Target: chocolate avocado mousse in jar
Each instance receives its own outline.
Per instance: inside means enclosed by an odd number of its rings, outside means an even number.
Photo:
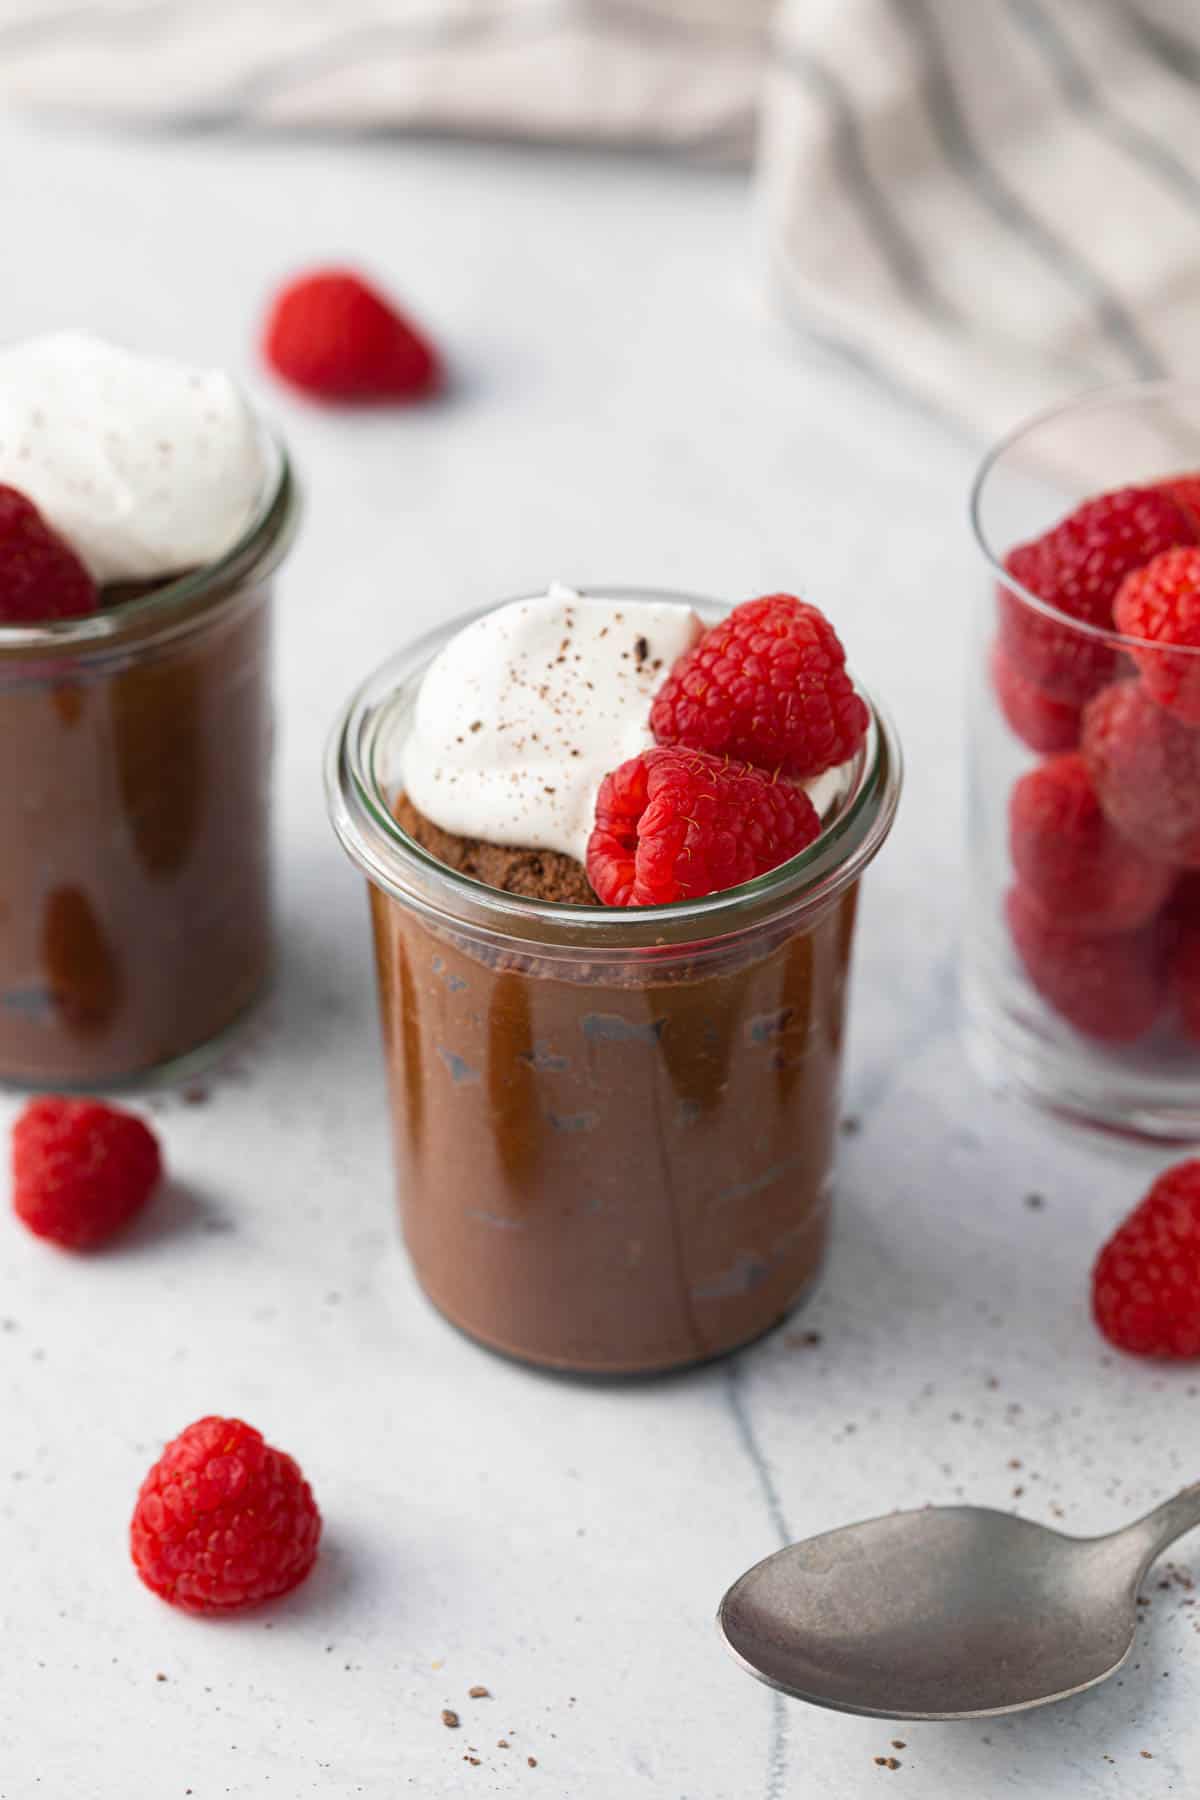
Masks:
[[[263,985],[269,961],[269,774],[272,731],[268,658],[271,578],[290,541],[295,507],[287,462],[229,377],[131,353],[72,331],[0,351],[0,838],[0,1081],[29,1086],[96,1088],[158,1073],[177,1075],[246,1010]]]
[[[558,586],[436,631],[380,669],[351,701],[330,749],[329,792],[335,830],[369,882],[403,1231],[418,1277],[431,1300],[454,1323],[491,1348],[548,1368],[595,1374],[652,1373],[699,1362],[744,1345],[784,1317],[811,1289],[825,1250],[857,880],[889,832],[901,782],[898,746],[887,721],[850,679],[835,631],[816,609],[784,594],[728,609],[688,596],[633,590],[576,591]]]

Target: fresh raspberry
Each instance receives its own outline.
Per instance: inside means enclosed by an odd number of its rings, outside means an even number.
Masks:
[[[1200,1160],[1183,1161],[1163,1173],[1100,1251],[1092,1272],[1092,1311],[1100,1331],[1117,1348],[1137,1354],[1187,1359],[1200,1355]]]
[[[193,1423],[168,1445],[141,1484],[131,1524],[131,1557],[143,1582],[168,1602],[197,1613],[229,1613],[284,1594],[306,1578],[316,1559],[322,1521],[310,1488],[293,1458],[267,1445],[259,1432],[240,1420],[210,1416]]]
[[[845,653],[833,627],[819,610],[788,594],[775,594],[740,604],[676,662],[653,702],[650,724],[657,742],[736,758],[791,777],[807,778],[852,758],[864,740],[869,714],[845,670]]]
[[[318,270],[292,281],[274,298],[264,334],[264,352],[269,363],[284,380],[314,398],[332,402],[359,403],[420,400],[439,388],[442,377],[440,358],[431,343],[375,289],[351,270]]]
[[[1076,702],[1059,700],[1029,680],[997,640],[992,650],[990,664],[993,687],[1006,720],[1013,731],[1030,748],[1042,754],[1074,748],[1079,740],[1082,707]]]
[[[1163,985],[1157,939],[1153,928],[1135,933],[1088,937],[1062,930],[1033,895],[1018,886],[1009,892],[1005,911],[1013,942],[1031,983],[1048,1005],[1079,1033],[1105,1043],[1130,1043],[1146,1034],[1154,1024],[1162,1005]]]
[[[1121,681],[1099,693],[1085,708],[1081,749],[1101,805],[1121,834],[1154,858],[1184,866],[1200,866],[1200,733],[1154,703],[1141,680]]]
[[[26,625],[91,614],[98,608],[97,586],[77,554],[44,520],[31,500],[14,488],[0,484],[0,623]]]
[[[1200,474],[1184,474],[1152,484],[1155,490],[1168,496],[1187,516],[1198,536],[1200,536]]]
[[[1155,700],[1191,725],[1200,725],[1200,547],[1180,547],[1162,552],[1148,564],[1125,578],[1114,604],[1114,623],[1123,634],[1163,648],[1128,651],[1141,672],[1147,690]]]
[[[12,1131],[13,1208],[30,1231],[70,1248],[92,1247],[112,1236],[146,1204],[162,1176],[162,1160],[158,1141],[146,1125],[132,1114],[94,1100],[41,1097],[26,1104]]]
[[[747,882],[795,856],[820,834],[820,820],[804,789],[747,764],[726,763],[703,752],[661,747],[639,754],[605,777],[598,796],[586,862],[587,874],[601,902],[613,906],[648,906],[695,898]]]
[[[1200,922],[1194,918],[1176,917],[1168,926],[1168,980],[1170,997],[1175,1007],[1180,1030],[1192,1043],[1200,1043]]]
[[[1187,516],[1167,494],[1150,489],[1130,487],[1087,501],[1042,537],[1011,550],[1004,565],[1016,581],[1061,613],[1088,626],[1111,630],[1113,601],[1124,578],[1166,548],[1196,541],[1197,533]],[[1082,703],[1113,677],[1117,654],[1111,645],[1039,612],[1002,584],[998,591],[1002,640],[1007,653],[1029,680],[1061,700]]]
[[[1017,781],[1010,799],[1010,845],[1013,864],[1020,882],[1033,895],[1062,931],[1088,936],[1132,931],[1150,922],[1165,901],[1173,884],[1174,872],[1166,863],[1150,858],[1118,834],[1099,804],[1083,757],[1075,751],[1048,758]]]
[[[1164,914],[1164,920],[1171,922],[1200,924],[1200,872],[1186,871],[1178,876]]]
[[[1168,991],[1182,1035],[1194,1042],[1200,1042],[1200,871],[1185,871],[1178,878],[1160,917],[1158,929],[1162,952],[1168,971]]]

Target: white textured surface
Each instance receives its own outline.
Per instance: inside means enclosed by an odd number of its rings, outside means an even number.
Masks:
[[[201,1107],[167,1099],[160,1116],[178,1186],[122,1248],[90,1261],[63,1260],[0,1218],[0,1796],[140,1800],[524,1794],[574,1800],[843,1800],[892,1791],[911,1800],[1152,1800],[1196,1791],[1200,1648],[1184,1591],[1154,1592],[1135,1663],[1119,1684],[1022,1720],[898,1729],[790,1706],[744,1678],[717,1645],[711,1613],[726,1582],[779,1541],[887,1508],[968,1496],[1086,1531],[1112,1525],[1197,1473],[1200,1375],[1105,1356],[1084,1308],[1087,1261],[1154,1163],[1073,1140],[988,1099],[965,1069],[953,1029],[953,917],[958,877],[959,622],[974,580],[961,513],[972,451],[849,372],[761,330],[729,278],[744,259],[744,200],[737,180],[634,162],[428,145],[224,144],[37,136],[8,124],[0,132],[6,196],[3,332],[15,336],[86,315],[96,329],[204,363],[245,364],[251,309],[278,275],[317,252],[363,257],[436,325],[460,375],[455,398],[428,414],[350,419],[279,402],[311,498],[307,531],[286,576],[280,635],[283,969],[276,999]],[[508,1368],[452,1334],[420,1302],[393,1237],[383,1102],[362,894],[326,827],[318,773],[326,726],[348,687],[401,638],[464,606],[536,585],[548,570],[740,595],[793,584],[836,611],[858,669],[892,701],[911,761],[902,819],[866,890],[852,1031],[838,1238],[823,1287],[800,1326],[823,1334],[815,1349],[781,1333],[735,1362],[651,1386],[585,1388]],[[312,1583],[266,1616],[214,1625],[179,1617],[140,1589],[125,1561],[124,1531],[138,1480],[164,1438],[206,1410],[241,1411],[303,1460],[327,1517],[327,1548]],[[895,1736],[906,1742],[895,1774],[873,1765]]]

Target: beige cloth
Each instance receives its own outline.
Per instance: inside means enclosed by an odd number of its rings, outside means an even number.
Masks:
[[[0,102],[155,122],[355,129],[420,129],[659,147],[755,161],[760,239],[772,290],[798,322],[922,399],[990,432],[1089,383],[1191,367],[1200,331],[1200,12],[1194,0],[98,0],[0,0]]]

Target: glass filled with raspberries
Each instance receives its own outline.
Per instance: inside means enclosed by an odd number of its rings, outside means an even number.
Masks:
[[[557,584],[434,633],[377,671],[350,704],[330,750],[329,795],[335,830],[369,882],[403,1230],[425,1292],[449,1319],[492,1348],[543,1366],[603,1375],[676,1369],[736,1348],[777,1323],[813,1286],[825,1246],[857,880],[889,832],[901,782],[897,743],[885,719],[851,679],[835,629],[817,608],[790,594],[763,595],[730,610],[682,595],[576,589]]]
[[[966,994],[969,1040],[987,1076],[1060,1113],[1121,1132],[1184,1140],[1200,1136],[1200,388],[1166,381],[1108,389],[1037,418],[1000,444],[984,463],[973,496],[973,524],[988,566],[977,623],[971,708],[970,867]]]

